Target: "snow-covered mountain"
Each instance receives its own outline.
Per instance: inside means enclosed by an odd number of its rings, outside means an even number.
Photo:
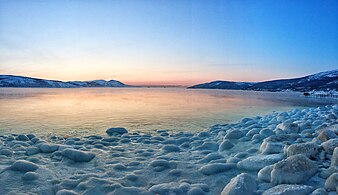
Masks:
[[[113,80],[107,81],[103,80],[83,81],[72,81],[66,82],[54,80],[49,80],[34,78],[20,76],[8,75],[0,75],[0,87],[24,87],[45,88],[69,88],[90,87],[126,87],[128,86],[119,81]]]
[[[214,82],[200,84],[189,87],[190,88],[194,88],[217,89],[223,89],[246,90],[269,91],[284,91],[288,90],[295,91],[303,91],[301,92],[310,91],[338,91],[338,69],[330,71],[322,72],[304,77],[288,79],[284,79],[268,81],[260,82],[242,82],[220,81],[212,81]]]

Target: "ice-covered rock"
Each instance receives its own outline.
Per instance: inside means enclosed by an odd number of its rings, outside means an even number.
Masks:
[[[34,172],[26,172],[22,177],[22,179],[28,181],[32,181],[38,179],[38,174]]]
[[[284,122],[278,125],[277,128],[278,128],[286,132],[287,133],[297,133],[299,132],[299,128],[298,124],[289,122],[285,121],[287,122]]]
[[[318,188],[312,192],[311,195],[328,195],[327,191],[323,188]]]
[[[283,159],[284,156],[281,154],[272,154],[268,155],[262,155],[252,156],[245,159],[237,163],[238,168],[251,171],[258,171],[263,168],[267,166],[271,165]]]
[[[318,169],[317,165],[312,161],[305,156],[306,155],[299,154],[298,155],[294,155],[289,157],[286,159],[279,162],[275,164],[271,173],[271,182],[275,184],[300,184],[305,182],[308,180],[317,173]]]
[[[333,152],[331,159],[331,167],[333,167],[338,166],[338,147],[336,147]]]
[[[278,185],[267,190],[262,194],[265,195],[307,195],[313,191],[315,189],[311,186],[305,185],[284,184],[280,184],[282,185]]]
[[[211,163],[213,164],[208,164],[202,167],[201,167],[199,171],[205,175],[212,175],[227,171],[228,170],[229,170],[236,167],[235,164],[219,163]]]
[[[6,148],[2,149],[0,149],[0,155],[11,156],[13,153],[14,152]]]
[[[71,190],[63,189],[62,189],[63,190],[59,190],[56,194],[57,195],[77,195],[79,194]]]
[[[318,136],[316,137],[323,142],[325,142],[331,139],[337,138],[338,137],[332,130],[327,129],[323,130],[322,130]]]
[[[23,173],[30,172],[37,170],[40,167],[36,164],[25,160],[18,160],[16,161],[11,165],[10,170],[14,171],[25,172]]]
[[[180,148],[178,146],[174,145],[166,145],[162,147],[162,150],[169,153],[172,152],[180,152]]]
[[[41,150],[37,147],[34,146],[26,148],[26,154],[29,156],[36,154],[38,154],[40,151]]]
[[[267,166],[261,169],[258,173],[258,179],[261,181],[270,183],[271,179],[271,173],[273,169],[274,165],[270,165],[268,166]]]
[[[293,144],[288,147],[286,151],[287,156],[290,156],[298,154],[303,154],[309,158],[315,158],[319,153],[319,147],[316,143],[312,142],[309,142],[305,143]]]
[[[58,145],[42,144],[38,146],[40,147],[39,148],[42,153],[51,153],[57,151],[59,147],[59,145]]]
[[[17,136],[16,139],[22,141],[29,141],[30,140],[26,135],[22,134],[21,134]]]
[[[219,146],[219,151],[221,152],[225,150],[231,149],[231,148],[235,146],[228,140],[226,139],[224,140],[223,140],[221,144]]]
[[[228,131],[224,138],[227,139],[238,139],[244,136],[245,136],[244,132],[243,132],[239,130],[232,130]]]
[[[261,145],[259,150],[264,154],[276,154],[281,153],[283,152],[284,144],[279,142],[270,142],[266,141],[266,138]]]
[[[334,149],[337,147],[338,147],[338,138],[334,138],[322,143],[321,145],[328,154],[332,154]]]
[[[325,184],[325,189],[327,189],[329,191],[336,191],[336,190],[338,186],[338,173],[336,173],[338,172],[334,173],[326,179]]]
[[[88,162],[92,160],[95,156],[95,154],[78,150],[74,149],[66,149],[61,152],[62,156],[66,157],[67,158],[76,162]]]
[[[221,193],[221,195],[235,195],[242,194],[249,195],[253,195],[257,188],[257,185],[255,179],[251,176],[246,173],[242,173],[231,179],[231,181],[226,185]]]
[[[106,133],[109,135],[118,134],[122,135],[123,134],[128,133],[128,132],[125,128],[121,127],[113,127],[115,128],[110,128],[106,130]]]

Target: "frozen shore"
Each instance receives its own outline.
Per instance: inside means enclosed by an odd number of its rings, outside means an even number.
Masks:
[[[197,133],[181,132],[172,134],[164,130],[158,130],[155,135],[140,133],[129,133],[123,128],[112,128],[107,131],[107,135],[95,135],[84,137],[38,137],[32,134],[8,135],[0,136],[0,194],[55,194],[59,195],[84,194],[188,194],[192,195],[207,194],[220,194],[224,195],[247,194],[279,195],[286,194],[338,194],[338,105],[300,110],[296,109],[291,111],[250,118],[245,118],[236,123],[212,126],[206,131]]]

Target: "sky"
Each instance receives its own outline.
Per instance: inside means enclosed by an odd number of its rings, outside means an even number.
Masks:
[[[281,0],[277,1],[263,0],[94,0],[0,0],[0,74],[9,74],[67,81],[72,80],[116,79],[128,84],[141,85],[189,85],[216,80],[245,81],[256,81],[303,76],[309,74],[338,68],[338,0],[332,0]]]

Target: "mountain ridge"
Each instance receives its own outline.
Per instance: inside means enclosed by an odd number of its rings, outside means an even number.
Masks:
[[[266,91],[285,91],[287,90],[304,92],[309,91],[338,91],[338,69],[326,71],[313,74],[301,77],[296,78],[271,80],[259,82],[245,82],[225,81],[219,80],[206,83],[199,84],[187,87],[193,89],[222,89],[243,90]]]
[[[23,76],[11,75],[0,75],[0,87],[13,87],[34,88],[71,88],[92,87],[128,87],[128,85],[116,80],[108,80],[110,81],[102,80],[80,81],[66,81],[52,80],[36,78]]]

